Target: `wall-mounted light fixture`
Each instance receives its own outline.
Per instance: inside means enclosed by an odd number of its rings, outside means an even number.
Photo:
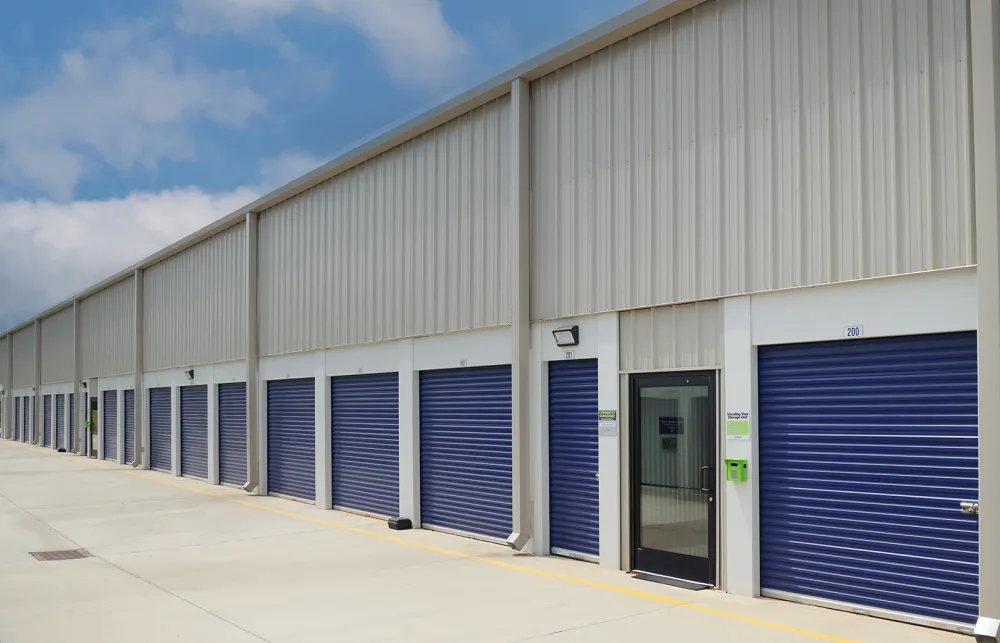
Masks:
[[[194,370],[192,369],[184,372],[184,373],[186,377],[189,381],[193,381],[194,377]]]
[[[553,335],[556,342],[557,346],[562,347],[575,346],[579,344],[579,327],[575,325],[571,327],[564,327],[553,330]]]

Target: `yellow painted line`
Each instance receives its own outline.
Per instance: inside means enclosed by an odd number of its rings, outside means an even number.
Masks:
[[[796,635],[806,638],[834,643],[862,643],[855,640],[778,623],[647,592],[592,580],[545,571],[517,564],[447,549],[353,526],[341,524],[320,518],[296,513],[203,489],[196,488],[167,479],[162,479],[132,470],[124,473],[148,481],[223,500],[294,519],[358,534],[455,558],[470,560],[553,580],[594,588],[699,612],[764,628]],[[116,465],[83,457],[85,463],[107,469],[121,469],[121,465]],[[26,447],[36,446],[14,442]],[[41,452],[50,451],[40,447]],[[50,455],[58,453],[51,450]]]
[[[541,570],[525,566],[438,547],[358,527],[341,524],[313,516],[304,515],[206,490],[198,489],[169,480],[157,478],[134,472],[128,474],[147,480],[199,494],[225,500],[256,509],[299,520],[333,528],[461,559],[471,560],[540,577],[603,590],[691,610],[760,627],[832,643],[861,643],[855,640],[787,625],[693,603],[670,598],[660,595],[610,584]]]

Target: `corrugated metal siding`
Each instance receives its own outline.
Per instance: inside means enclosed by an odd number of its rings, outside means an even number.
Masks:
[[[8,380],[8,376],[10,361],[11,358],[9,344],[10,340],[6,337],[0,338],[0,384],[7,390],[11,389],[12,385]]]
[[[35,332],[34,327],[28,327],[14,334],[12,343],[13,349],[13,388],[35,386]]]
[[[69,382],[74,381],[74,316],[72,307],[41,320],[41,378],[42,384],[51,384]]]
[[[971,197],[967,3],[950,0],[853,0],[717,0],[700,6],[532,83],[533,317],[543,319],[973,264],[975,247]]]
[[[507,274],[509,237],[510,133],[509,98],[499,99],[417,138],[265,212],[260,218],[260,348],[263,356],[434,333],[508,324],[510,320]]]
[[[693,368],[722,368],[723,325],[721,300],[705,302],[627,311],[620,313],[620,366],[623,371]]]
[[[95,377],[107,377],[131,373],[134,367],[134,278],[129,278],[81,301],[80,307],[81,375],[86,378]]]
[[[245,226],[239,225],[222,232],[187,250],[145,270],[143,284],[144,314],[144,366],[148,370],[239,360],[245,358],[246,338],[246,269]]]

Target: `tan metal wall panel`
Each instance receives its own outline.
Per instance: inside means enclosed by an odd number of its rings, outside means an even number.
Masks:
[[[271,355],[412,336],[510,324],[508,276],[510,155],[510,98],[505,96],[355,168],[263,213],[260,218],[259,273],[260,354]]]
[[[636,371],[670,369],[722,368],[723,358],[723,333],[722,302],[717,300],[687,304],[627,311],[620,313],[620,366],[622,371]]]
[[[12,346],[13,366],[13,388],[35,387],[35,373],[36,347],[34,325],[16,332],[13,336]]]
[[[145,270],[143,301],[144,369],[151,370],[214,363],[244,359],[246,350],[246,305],[245,226],[240,225],[228,229],[183,252]]]
[[[73,308],[71,307],[41,320],[41,384],[50,384],[70,382],[74,381],[74,347],[73,343],[74,321]]]
[[[8,380],[10,361],[11,358],[9,344],[10,341],[7,336],[0,338],[0,384],[8,391],[12,388],[12,384]]]
[[[532,83],[533,319],[544,319],[975,264],[971,198],[967,3],[953,0],[713,0]]]
[[[134,356],[134,333],[135,287],[133,278],[129,278],[83,300],[80,305],[81,377],[85,378],[114,376],[132,373]]]

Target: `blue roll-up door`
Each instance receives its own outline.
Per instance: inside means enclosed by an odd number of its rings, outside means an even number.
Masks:
[[[208,478],[208,389],[206,385],[181,387],[180,395],[181,472],[183,476],[190,476],[204,479]]]
[[[69,430],[68,441],[69,449],[72,450],[75,448],[75,434],[76,430],[75,421],[75,408],[74,404],[75,396],[73,393],[68,395],[67,403],[69,411]]]
[[[268,382],[267,406],[267,492],[311,501],[315,500],[315,435],[315,380],[309,379],[280,380]]]
[[[14,419],[15,439],[18,441],[22,441],[22,427],[21,404],[21,397],[14,397]]]
[[[149,389],[149,432],[150,442],[149,446],[150,468],[172,473],[171,406],[171,389],[165,387]]]
[[[824,599],[960,623],[974,623],[978,610],[978,520],[960,512],[960,501],[978,499],[978,453],[977,342],[975,333],[948,334],[763,347],[758,350],[760,457],[761,584],[764,591]]]
[[[22,413],[23,425],[22,434],[25,442],[32,442],[34,437],[32,433],[32,418],[31,414],[32,406],[32,398],[28,396],[23,397]]]
[[[511,370],[508,366],[421,372],[420,381],[420,435],[421,521],[424,526],[442,528],[500,539],[506,539],[512,532],[512,461]]]
[[[109,460],[117,460],[117,407],[118,391],[103,391],[103,422],[104,436],[103,440],[104,448],[104,459]]]
[[[399,447],[398,372],[333,378],[332,383],[332,418],[333,504],[337,506],[382,516],[394,516],[398,514],[399,494]]]
[[[550,545],[555,553],[585,554],[591,556],[599,556],[598,427],[598,360],[549,362],[549,489]]]
[[[135,390],[124,390],[124,427],[125,433],[124,437],[125,463],[130,465],[135,459]]]
[[[65,436],[65,396],[59,393],[55,398],[55,445],[57,449],[66,447]]]
[[[52,395],[45,395],[43,398],[43,447],[52,447]]]
[[[219,384],[218,391],[219,455],[219,466],[220,482],[225,484],[242,485],[247,482],[247,392],[245,383]]]

